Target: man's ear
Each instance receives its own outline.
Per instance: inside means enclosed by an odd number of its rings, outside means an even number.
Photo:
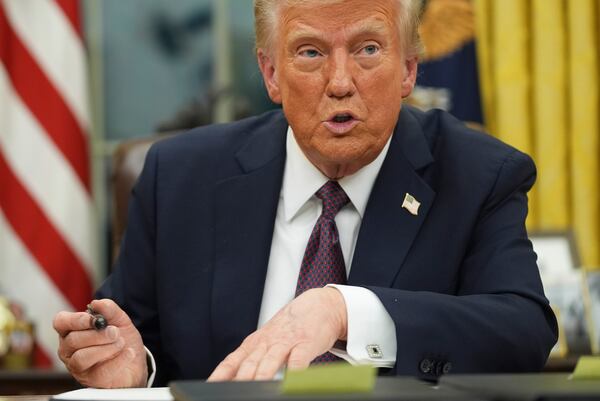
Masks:
[[[404,78],[402,82],[402,98],[406,98],[411,94],[414,87],[416,83],[417,72],[418,68],[418,58],[417,56],[405,60],[405,74]]]
[[[282,100],[279,86],[277,74],[275,69],[275,65],[272,57],[263,49],[258,49],[257,54],[258,62],[261,73],[269,96],[274,103],[281,104]]]

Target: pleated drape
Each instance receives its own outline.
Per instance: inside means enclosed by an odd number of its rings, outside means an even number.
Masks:
[[[600,267],[600,206],[598,190],[600,183],[599,159],[600,153],[600,108],[598,76],[600,72],[598,62],[600,37],[598,21],[600,16],[600,0],[474,0],[477,22],[477,45],[483,106],[487,129],[494,135],[532,156],[538,168],[538,181],[530,197],[529,229],[548,231],[572,229],[574,233],[582,263],[586,268],[593,269]]]

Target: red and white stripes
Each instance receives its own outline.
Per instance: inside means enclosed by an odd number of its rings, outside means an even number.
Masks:
[[[0,0],[0,293],[24,305],[28,316],[34,320],[39,343],[47,362],[59,363],[56,356],[57,337],[51,326],[52,317],[59,310],[83,310],[92,295],[92,284],[95,280],[95,252],[93,202],[91,193],[88,101],[84,46],[82,41],[78,0]]]

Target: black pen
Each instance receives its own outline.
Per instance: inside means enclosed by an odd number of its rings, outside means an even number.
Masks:
[[[108,323],[105,317],[101,314],[94,311],[90,304],[88,304],[87,307],[87,313],[91,315],[91,326],[97,330],[101,330],[107,327]]]

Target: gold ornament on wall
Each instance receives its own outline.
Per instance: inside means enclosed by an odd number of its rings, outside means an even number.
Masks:
[[[475,17],[473,5],[470,0],[429,0],[421,18],[420,33],[425,49],[425,53],[422,61],[430,61],[440,59],[453,53],[475,38]]]

